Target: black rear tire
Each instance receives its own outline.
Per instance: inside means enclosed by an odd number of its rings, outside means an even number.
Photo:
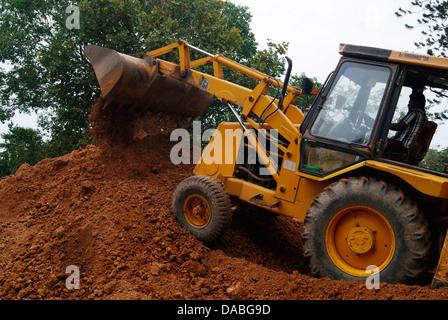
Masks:
[[[362,273],[362,268],[366,267],[368,261],[377,261],[380,268],[380,281],[392,283],[412,283],[426,269],[431,245],[428,224],[416,203],[407,197],[402,190],[378,179],[362,177],[342,179],[325,188],[318,196],[308,210],[303,229],[304,249],[305,254],[309,259],[311,269],[314,275],[333,279],[356,280],[366,281],[368,273]],[[374,230],[376,226],[383,227],[381,232]]]

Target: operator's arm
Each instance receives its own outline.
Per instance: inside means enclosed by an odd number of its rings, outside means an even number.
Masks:
[[[407,125],[404,121],[401,121],[397,123],[393,123],[390,125],[390,129],[394,131],[400,131],[404,129]]]
[[[401,131],[403,130],[409,125],[416,115],[415,111],[411,111],[402,119],[397,123],[393,123],[390,125],[390,129],[394,131]]]

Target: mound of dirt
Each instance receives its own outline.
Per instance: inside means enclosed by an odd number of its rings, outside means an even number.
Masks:
[[[170,132],[177,128],[187,128],[193,119],[190,117],[170,115],[162,112],[154,113],[147,109],[141,110],[133,106],[128,105],[124,105],[112,100],[107,102],[102,97],[93,105],[92,112],[89,116],[89,120],[92,126],[91,133],[97,143],[101,144],[105,143],[111,145],[124,147],[134,142],[135,139],[139,139],[150,134],[158,134],[164,132]]]
[[[431,290],[427,287],[383,284],[376,290],[368,290],[364,283],[317,279],[311,276],[303,255],[301,239],[301,223],[285,217],[274,217],[251,207],[235,204],[235,218],[229,231],[217,242],[206,246],[180,227],[170,211],[171,195],[177,184],[192,174],[193,165],[172,165],[169,155],[172,144],[167,135],[159,134],[144,137],[131,143],[126,147],[92,146],[78,150],[59,158],[44,160],[32,167],[24,164],[15,174],[0,181],[0,299],[144,299],[157,300],[182,299],[448,299],[448,289]],[[78,266],[80,274],[79,289],[68,289],[66,284],[69,274],[65,273],[69,266]]]

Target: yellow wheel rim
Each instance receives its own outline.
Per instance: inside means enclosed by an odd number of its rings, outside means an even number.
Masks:
[[[211,210],[209,205],[205,198],[200,195],[194,194],[195,195],[190,195],[185,199],[183,207],[183,212],[186,219],[188,223],[192,226],[196,228],[203,228],[207,226],[210,220],[211,216]]]
[[[377,266],[380,272],[387,266],[392,259],[395,251],[395,239],[393,229],[387,220],[378,212],[371,208],[363,206],[352,206],[338,212],[331,220],[327,228],[325,236],[326,249],[331,259],[339,269],[350,275],[358,277],[365,277],[371,275],[371,271],[366,269],[370,266]]]

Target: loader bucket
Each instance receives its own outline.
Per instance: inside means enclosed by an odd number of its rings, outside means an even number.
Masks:
[[[181,77],[179,68],[175,68],[171,74],[166,74],[159,72],[158,61],[145,54],[139,54],[135,56],[123,54],[113,50],[89,44],[85,49],[84,54],[93,67],[101,89],[101,98],[90,118],[94,122],[100,118],[119,113],[116,117],[147,119],[151,118],[153,125],[161,123],[160,119],[173,122],[179,121],[183,123],[191,121],[202,113],[212,101],[212,95],[199,89],[196,85],[193,78],[188,76]]]

